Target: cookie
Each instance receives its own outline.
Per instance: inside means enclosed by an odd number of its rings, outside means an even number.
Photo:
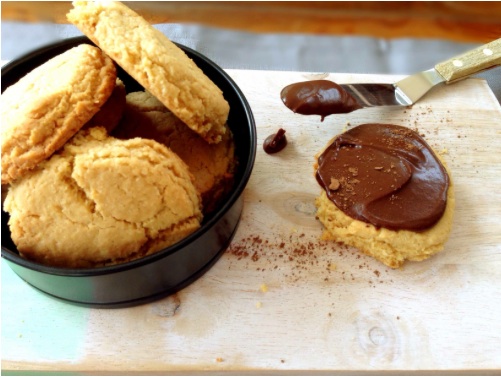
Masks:
[[[235,163],[234,144],[230,130],[222,136],[222,140],[217,144],[209,144],[199,135],[187,127],[157,99],[148,92],[134,92],[128,94],[126,98],[126,107],[122,121],[113,134],[116,137],[124,139],[136,137],[149,138],[166,145],[186,163],[194,177],[194,184],[202,198],[204,213],[208,213],[216,208],[219,200],[232,184],[233,180],[233,172]]]
[[[13,182],[42,161],[48,158],[79,130],[86,122],[90,120],[110,96],[115,86],[116,70],[112,61],[99,48],[84,44],[67,51],[53,58],[44,64],[36,68],[4,91],[1,97],[1,115],[2,119],[1,136],[2,184]]]
[[[384,228],[379,228],[361,221],[355,220],[344,213],[329,199],[324,190],[315,201],[318,218],[325,228],[322,235],[322,240],[339,242],[356,248],[392,268],[401,267],[406,260],[413,261],[422,261],[443,250],[451,232],[455,202],[453,186],[449,187],[446,209],[443,216],[435,226],[423,232],[416,232],[405,230],[396,231]]]
[[[450,234],[455,203],[454,188],[450,175],[443,162],[427,143],[415,131],[397,125],[365,124],[354,128],[338,136],[317,156],[316,177],[323,190],[315,202],[318,218],[325,228],[322,238],[346,244],[357,248],[392,268],[400,267],[406,260],[421,261],[442,250]]]
[[[4,206],[10,214],[9,225],[14,243],[23,257],[43,264],[62,267],[83,268],[113,264],[131,260],[153,253],[182,239],[199,228],[202,217],[199,196],[193,185],[191,176],[186,165],[169,149],[153,140],[135,139],[123,141],[108,136],[104,128],[99,127],[81,131],[59,151],[25,176],[11,185]]]
[[[125,106],[126,94],[126,90],[125,86],[121,80],[117,78],[115,87],[112,93],[106,102],[94,116],[85,124],[83,128],[86,129],[98,126],[104,127],[110,134],[118,124],[122,117]]]
[[[182,50],[135,12],[119,2],[98,2],[76,1],[72,10],[67,14],[67,18],[104,51],[140,84],[157,98],[190,128],[199,134],[209,143],[218,143],[226,131],[226,123],[229,112],[229,105],[223,96],[222,92]]]

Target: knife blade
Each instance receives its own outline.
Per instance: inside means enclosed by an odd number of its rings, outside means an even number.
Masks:
[[[480,72],[494,67],[501,64],[501,38],[491,42],[440,63],[436,64],[434,68],[414,74],[392,84],[376,83],[339,84],[340,86],[356,100],[361,108],[379,106],[409,106],[414,104],[433,88],[442,84],[450,84]]]

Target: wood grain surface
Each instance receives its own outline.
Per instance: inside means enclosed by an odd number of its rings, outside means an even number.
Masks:
[[[426,38],[443,39],[464,42],[475,42],[486,43],[491,40],[501,37],[501,2],[482,2],[444,2],[440,1],[426,2],[309,2],[208,2],[192,1],[184,2],[128,1],[124,2],[152,23],[195,23],[217,27],[255,32],[278,33],[306,33],[328,35],[353,35],[389,38]],[[67,23],[65,15],[71,7],[71,1],[53,1],[43,2],[33,1],[19,2],[2,2],[2,20],[8,20]]]
[[[393,82],[401,77],[394,76],[227,70],[243,91],[253,109],[258,131],[258,153],[253,173],[244,194],[244,212],[232,245],[211,270],[193,284],[174,295],[150,304],[119,310],[80,308],[51,299],[28,286],[2,265],[2,367],[4,371],[24,370],[78,372],[103,374],[128,373],[343,373],[375,372],[494,373],[501,368],[499,349],[501,341],[501,150],[501,108],[484,80],[470,79],[435,89],[411,108],[374,108],[326,118],[293,114],[280,101],[279,92],[285,85],[301,80],[327,78],[339,83],[358,82]],[[426,261],[405,264],[402,269],[392,270],[351,248],[319,241],[323,226],[315,219],[314,198],[321,192],[313,176],[313,157],[333,136],[355,125],[369,122],[393,123],[417,129],[449,165],[456,188],[456,209],[452,233],[444,251]],[[286,129],[289,145],[278,155],[266,155],[262,149],[263,139],[280,128]]]
[[[446,82],[449,82],[465,78],[483,70],[492,68],[492,67],[501,65],[501,38],[500,38],[469,51],[461,55],[435,65],[435,69],[445,78]]]

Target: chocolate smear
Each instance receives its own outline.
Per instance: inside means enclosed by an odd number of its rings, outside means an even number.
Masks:
[[[415,231],[421,231],[431,227],[442,217],[446,206],[449,178],[446,170],[424,139],[414,131],[405,127],[387,124],[364,124],[353,128],[335,138],[318,158],[317,180],[326,192],[330,200],[341,210],[352,218],[372,224],[377,227],[382,227],[394,230],[405,229]]]
[[[310,81],[300,82],[289,85],[283,88],[281,92],[281,98],[284,104],[295,113],[306,115],[320,115],[322,122],[327,115],[344,113],[348,113],[361,108],[356,99],[352,96],[339,85],[329,80],[312,80]]]

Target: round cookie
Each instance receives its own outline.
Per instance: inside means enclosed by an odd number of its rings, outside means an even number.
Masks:
[[[11,185],[4,206],[10,214],[9,225],[13,240],[22,256],[47,265],[64,267],[81,268],[112,264],[132,260],[159,250],[180,240],[199,228],[202,217],[199,196],[193,185],[188,168],[175,154],[162,145],[152,140],[134,139],[124,141],[108,137],[104,128],[99,127],[81,131],[60,151],[25,176]]]
[[[317,181],[324,188],[316,200],[317,216],[325,228],[322,238],[346,244],[357,248],[392,268],[399,268],[406,260],[421,261],[442,250],[451,230],[455,203],[454,186],[444,162],[418,134],[406,127],[378,124],[364,124],[335,137],[317,157],[315,168]]]
[[[188,166],[194,177],[194,183],[202,198],[204,213],[208,213],[215,209],[220,198],[233,183],[233,172],[235,163],[234,144],[230,130],[222,136],[222,140],[217,144],[209,144],[196,133],[187,127],[158,100],[148,92],[134,92],[128,94],[126,98],[126,107],[122,121],[113,134],[116,137],[125,139],[136,137],[150,138],[167,146],[181,158]]]
[[[229,106],[221,91],[183,51],[136,13],[120,2],[102,1],[74,1],[74,7],[67,15],[68,20],[75,25],[146,89],[157,98],[190,128],[199,134],[209,143],[218,143],[226,131],[226,123],[229,112]]]
[[[67,51],[53,58],[44,64],[36,68],[4,91],[1,97],[1,115],[2,119],[1,136],[2,184],[10,183],[17,179],[54,153],[58,149],[80,129],[100,108],[106,101],[115,87],[116,71],[114,64],[99,48],[84,44]]]

